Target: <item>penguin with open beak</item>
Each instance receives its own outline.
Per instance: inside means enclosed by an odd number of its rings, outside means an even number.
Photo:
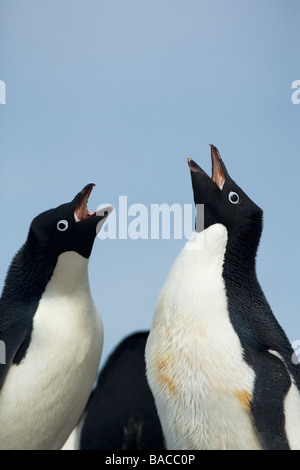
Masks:
[[[88,264],[96,234],[113,208],[108,207],[99,212],[88,211],[87,202],[94,185],[89,183],[70,202],[45,212],[36,217],[31,224],[26,242],[15,256],[8,271],[0,302],[0,339],[5,346],[5,359],[0,365],[0,449],[60,449],[77,423],[86,404],[97,375],[102,350],[103,336],[102,320],[95,307],[89,287]]]
[[[168,449],[236,449],[300,449],[300,365],[293,362],[294,354],[286,335],[274,316],[258,281],[256,271],[256,255],[262,231],[263,212],[231,178],[216,147],[211,144],[212,178],[192,159],[188,159],[197,214],[196,230],[192,238],[185,246],[174,263],[160,294],[146,348],[147,378],[153,393]]]

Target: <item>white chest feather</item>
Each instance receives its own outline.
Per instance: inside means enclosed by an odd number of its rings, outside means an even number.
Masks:
[[[103,336],[102,321],[94,306],[89,287],[87,268],[88,260],[73,252],[67,252],[60,256],[52,277],[43,295],[34,318],[31,342],[24,359],[20,364],[11,366],[0,394],[0,447],[6,449],[60,449],[76,424],[84,408],[97,375],[102,350]]]
[[[250,416],[249,407],[254,381],[254,371],[243,361],[241,344],[231,324],[227,311],[227,299],[222,274],[222,268],[227,240],[227,231],[223,225],[217,224],[196,235],[194,239],[188,242],[175,262],[159,297],[146,350],[147,375],[150,386],[154,395],[168,449],[259,449],[260,445],[254,431]]]

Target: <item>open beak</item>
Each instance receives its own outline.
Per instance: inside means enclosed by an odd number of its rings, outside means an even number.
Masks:
[[[191,171],[196,173],[200,173],[204,174],[208,176],[206,173],[195,161],[190,158],[188,158],[188,164]]]
[[[211,144],[210,143],[211,149],[212,171],[212,179],[219,187],[222,191],[225,181],[225,173],[224,171],[225,167],[222,161],[221,157],[217,148]]]
[[[211,178],[218,186],[222,191],[225,181],[226,177],[225,176],[227,172],[218,150],[214,145],[210,144],[211,150],[212,172],[212,176]],[[195,162],[190,158],[188,160],[188,164],[191,171],[197,173],[201,173],[208,176],[206,172]]]
[[[96,185],[92,183],[85,186],[82,190],[76,197],[75,199],[79,198],[79,202],[76,206],[74,213],[74,217],[76,222],[82,221],[92,216],[96,216],[102,219],[99,220],[105,219],[114,209],[111,205],[99,211],[91,212],[87,207],[88,200],[93,188]]]

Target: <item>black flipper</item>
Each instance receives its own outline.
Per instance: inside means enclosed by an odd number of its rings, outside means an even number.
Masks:
[[[251,411],[255,429],[261,444],[264,450],[290,450],[285,430],[284,399],[291,385],[291,379],[285,365],[280,358],[269,352],[263,352],[260,354],[256,354],[255,361],[255,366],[256,378],[253,396],[251,403]]]

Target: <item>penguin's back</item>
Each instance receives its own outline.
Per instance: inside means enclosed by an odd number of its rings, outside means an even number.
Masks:
[[[80,438],[80,450],[152,450],[164,448],[162,432],[153,397],[147,382],[144,356],[146,343],[149,332],[136,332],[125,338],[110,355],[98,378],[97,385],[91,396],[85,411],[82,424],[79,428]]]

